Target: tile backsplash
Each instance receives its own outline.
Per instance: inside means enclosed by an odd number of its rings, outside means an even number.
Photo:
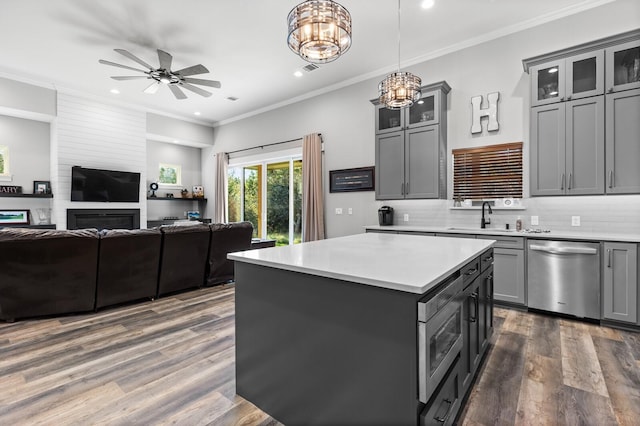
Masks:
[[[640,234],[640,195],[616,195],[614,196],[542,197],[522,199],[523,210],[502,210],[494,209],[490,216],[491,222],[488,228],[503,229],[507,223],[514,230],[516,221],[519,216],[523,223],[523,228],[538,228],[559,231],[607,232]],[[394,207],[394,225],[465,227],[480,227],[481,213],[479,209],[451,209],[453,200],[391,200],[389,201],[377,201],[378,206],[387,205]],[[572,226],[572,216],[580,216],[580,227]],[[539,225],[531,225],[531,216],[538,216]],[[409,215],[409,221],[403,220],[405,214]]]

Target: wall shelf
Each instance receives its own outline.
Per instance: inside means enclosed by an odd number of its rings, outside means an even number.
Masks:
[[[190,201],[205,202],[208,200],[205,198],[188,198],[176,197],[172,198],[168,197],[147,197],[147,200],[155,200],[176,201]]]
[[[53,198],[53,194],[44,194],[22,193],[0,193],[0,197],[4,197],[23,198]]]

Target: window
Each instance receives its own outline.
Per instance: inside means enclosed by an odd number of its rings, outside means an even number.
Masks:
[[[462,200],[467,199],[510,198],[522,198],[522,142],[463,149],[456,149],[452,151],[453,157],[453,198]]]
[[[228,169],[228,217],[230,222],[246,220],[254,225],[254,238],[276,239],[276,245],[286,245],[300,243],[302,238],[302,161],[299,155],[286,158],[281,158],[241,164],[230,165]]]

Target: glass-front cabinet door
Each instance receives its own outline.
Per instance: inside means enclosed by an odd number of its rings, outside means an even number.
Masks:
[[[423,92],[421,98],[408,109],[408,113],[405,119],[406,121],[405,125],[408,128],[420,127],[426,125],[438,124],[439,120],[439,115],[438,110],[440,91]]]
[[[532,84],[531,102],[532,106],[544,105],[557,102],[564,100],[565,84],[565,60],[558,60],[558,61],[542,64],[531,68]]]
[[[604,67],[604,51],[600,50],[595,52],[590,52],[586,54],[578,55],[566,59],[566,91],[564,98],[565,101],[604,94],[604,81],[603,77]]]
[[[619,91],[640,88],[640,41],[635,41],[619,45],[614,48],[610,48],[606,50],[606,87],[607,93],[617,92]]]
[[[386,108],[384,105],[376,105],[376,134],[380,134],[403,130],[404,112],[406,110],[394,110]]]

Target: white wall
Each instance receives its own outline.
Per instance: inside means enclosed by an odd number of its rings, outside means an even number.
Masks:
[[[201,149],[170,143],[147,141],[147,160],[146,164],[147,176],[145,188],[149,190],[149,184],[158,180],[159,163],[181,165],[181,175],[182,183],[180,188],[161,185],[156,194],[159,198],[165,197],[167,193],[171,193],[177,198],[181,197],[180,190],[185,187],[191,194],[194,185],[202,185],[201,160]],[[198,210],[198,202],[157,200],[147,202],[147,215],[149,220],[158,220],[162,218],[171,216],[181,218],[186,217],[186,211],[193,210]],[[205,192],[205,196],[210,195]]]
[[[453,87],[448,99],[448,149],[520,141],[524,142],[525,162],[528,166],[529,126],[529,110],[528,75],[523,72],[522,59],[638,28],[640,8],[636,0],[620,0],[585,12],[427,61],[407,69],[421,77],[424,84],[445,80]],[[325,143],[325,182],[327,235],[331,237],[362,232],[362,226],[377,223],[376,209],[383,204],[375,201],[374,192],[342,194],[328,194],[327,178],[328,170],[374,165],[374,107],[368,100],[377,96],[377,86],[382,76],[342,89],[253,117],[216,128],[214,134],[214,147],[209,152],[226,151],[296,138],[312,132],[321,132]],[[574,197],[558,199],[540,198],[532,199],[531,204],[544,211],[548,203],[558,215],[587,214],[594,209],[603,211],[610,202],[620,207],[617,216],[619,220],[640,229],[637,217],[638,196],[625,197],[623,202],[603,197],[589,197],[589,201],[575,203]],[[470,98],[499,90],[501,98],[499,109],[500,132],[471,136]],[[402,213],[403,209],[414,212],[410,217],[410,225],[412,217],[421,217],[420,212],[443,223],[451,221],[470,222],[476,220],[477,213],[449,211],[447,202],[442,200],[386,202]],[[336,207],[353,208],[354,214],[340,216],[333,214]],[[525,167],[524,182],[528,196],[529,168]],[[452,173],[449,171],[449,189]],[[555,224],[565,223],[558,219]]]
[[[146,227],[147,214],[146,191],[143,183],[140,189],[140,203],[119,203],[115,204],[88,202],[70,202],[71,167],[75,165],[85,167],[134,172],[141,172],[141,183],[146,182],[146,128],[145,113],[103,103],[90,99],[58,92],[57,117],[53,124],[51,157],[53,166],[51,179],[54,196],[52,219],[59,229],[66,229],[66,210],[70,208],[75,209],[133,208],[140,209],[140,219],[141,227]]]

